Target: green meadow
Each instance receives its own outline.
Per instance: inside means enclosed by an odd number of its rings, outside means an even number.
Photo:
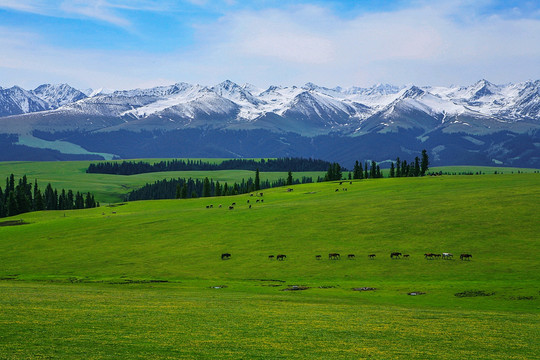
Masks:
[[[540,352],[540,241],[540,173],[508,173],[494,175],[380,179],[297,185],[289,192],[284,188],[265,189],[264,195],[133,202],[84,210],[27,213],[1,221],[24,220],[24,225],[0,226],[0,359],[84,358],[167,359],[181,358],[260,359],[537,359]],[[0,174],[21,171],[43,183],[65,179],[66,187],[75,189],[83,184],[103,188],[101,202],[123,193],[122,184],[136,187],[136,181],[100,175],[101,183],[86,179],[84,163],[52,163],[63,176],[59,176],[45,164],[10,163],[9,170],[0,165]],[[426,252],[455,254],[452,260],[425,260]],[[391,251],[410,255],[409,259],[389,259]],[[287,254],[285,261],[269,260],[268,255]],[[341,253],[341,260],[328,260],[328,253]],[[459,260],[461,252],[474,255],[470,261]],[[177,177],[167,172],[143,176]],[[232,253],[231,260],[221,260],[221,253]],[[204,174],[217,180],[218,174]]]

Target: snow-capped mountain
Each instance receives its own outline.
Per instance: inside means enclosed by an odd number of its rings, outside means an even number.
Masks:
[[[55,109],[67,104],[69,104],[88,97],[84,93],[66,84],[61,84],[53,85],[49,84],[39,85],[36,89],[30,91],[35,95],[47,103],[49,109]]]
[[[262,89],[250,84],[240,85],[228,80],[212,87],[182,83],[145,89],[87,91],[86,94],[67,85],[42,85],[33,90],[28,91],[16,86],[8,89],[0,89],[0,133],[25,135],[39,133],[96,133],[102,134],[123,132],[136,133],[147,131],[164,133],[194,129],[205,131],[262,131],[270,137],[292,134],[302,137],[338,136],[342,139],[388,136],[405,132],[414,135],[411,141],[430,142],[445,136],[465,134],[463,139],[478,146],[487,142],[479,137],[494,136],[503,132],[520,136],[540,132],[540,80],[513,84],[495,85],[486,80],[481,80],[471,85],[445,87],[377,84],[369,88],[353,87],[347,88],[339,87],[329,88],[310,83],[300,86],[283,86],[275,85]],[[539,160],[537,140],[528,143],[528,153]],[[433,144],[440,154],[441,148],[448,145]]]

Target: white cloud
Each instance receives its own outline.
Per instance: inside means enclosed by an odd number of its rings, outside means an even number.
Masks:
[[[22,78],[33,86],[43,82],[68,82],[81,87],[128,88],[179,81],[211,85],[228,78],[239,83],[248,82],[264,87],[271,84],[298,85],[310,81],[328,86],[369,85],[380,82],[403,84],[434,85],[469,84],[483,77],[497,83],[513,82],[540,78],[540,21],[530,17],[479,15],[467,4],[458,1],[451,3],[425,5],[388,12],[366,13],[344,19],[329,9],[319,6],[298,6],[286,9],[273,9],[225,13],[219,21],[197,25],[194,46],[166,54],[110,50],[94,51],[74,50],[47,45],[46,39],[31,33],[23,33],[0,27],[0,79],[5,83],[24,85]],[[106,3],[103,8],[110,12],[88,13],[83,16],[103,17],[103,21],[116,22],[118,26],[129,26],[129,22],[114,18],[111,3]],[[139,7],[152,6],[147,1],[132,3]],[[122,7],[126,4],[117,0],[113,5]],[[20,3],[30,6],[30,1]]]

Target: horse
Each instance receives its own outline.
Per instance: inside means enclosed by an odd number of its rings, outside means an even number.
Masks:
[[[370,254],[368,255],[369,259],[374,259],[376,256],[376,254]]]
[[[232,206],[228,206],[230,207],[227,209],[232,210],[234,209],[234,206],[230,205]]]
[[[472,255],[470,254],[461,254],[460,256],[460,260],[470,260],[472,257]]]
[[[276,256],[276,259],[281,261],[285,260],[286,256],[287,255],[281,254],[280,254]]]
[[[316,260],[321,260],[321,255],[317,255],[315,256]]]
[[[398,252],[392,252],[390,255],[391,259],[398,258],[400,258],[402,255],[402,253]]]
[[[329,253],[329,255],[328,256],[330,260],[336,260],[340,259],[340,254],[338,253]]]
[[[453,258],[453,254],[449,253],[442,253],[442,258],[444,259],[448,259],[446,260]]]
[[[436,254],[430,253],[425,253],[424,255],[426,259],[431,260],[434,258],[432,257]]]
[[[433,254],[433,255],[436,259],[440,259],[441,258],[441,254]]]
[[[353,254],[348,254],[348,259],[355,259],[355,255]]]
[[[273,255],[269,255],[268,258],[269,259],[271,260],[274,259],[275,256]]]
[[[221,259],[223,260],[227,260],[230,259],[231,255],[230,253],[222,253],[221,255]]]
[[[403,254],[403,258],[409,259],[408,258],[411,256],[408,254]]]

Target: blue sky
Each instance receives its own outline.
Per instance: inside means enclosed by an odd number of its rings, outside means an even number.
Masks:
[[[128,0],[60,1],[38,0],[0,0],[0,87],[16,85],[31,89],[42,83],[68,83],[79,88],[104,88],[123,89],[185,82],[212,85],[227,79],[240,83],[248,82],[263,88],[271,84],[300,85],[310,81],[325,86],[369,86],[376,83],[431,85],[469,84],[484,78],[496,83],[516,82],[540,78],[540,1],[463,0],[433,1],[418,0],[368,1],[262,0],[194,0],[172,1]]]

